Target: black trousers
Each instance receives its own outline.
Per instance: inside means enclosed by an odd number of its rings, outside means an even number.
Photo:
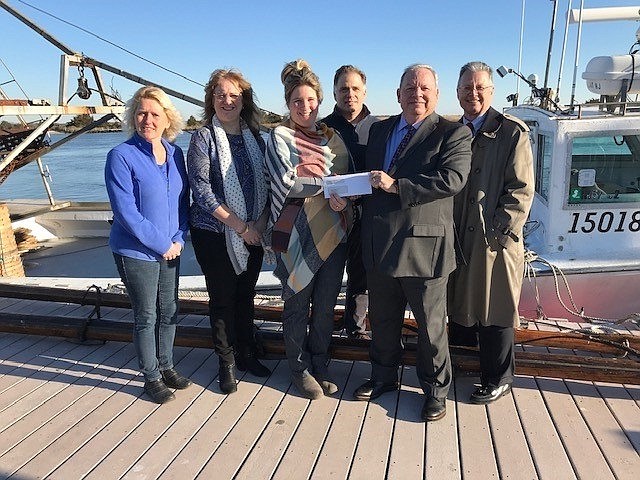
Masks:
[[[514,343],[515,332],[513,327],[488,326],[476,325],[469,327],[463,326],[453,322],[449,322],[449,344],[454,345],[479,347],[479,352],[481,372],[481,384],[488,386],[500,386],[504,384],[512,384],[514,375],[515,365]]]
[[[258,246],[247,246],[250,254],[246,271],[237,276],[228,255],[224,233],[217,233],[201,229],[191,228],[191,237],[196,257],[204,275],[209,298],[209,312],[214,349],[224,363],[234,363],[234,352],[255,349],[254,323],[254,308],[255,286],[262,266],[263,250]]]
[[[372,367],[372,380],[387,382],[397,381],[398,371],[403,351],[401,336],[405,310],[407,302],[415,316],[418,327],[417,356],[416,362],[417,374],[421,387],[426,395],[441,398],[446,398],[451,383],[452,375],[446,328],[446,293],[447,277],[428,279],[416,277],[393,277],[374,271],[367,271],[367,279],[369,290],[369,313],[372,337],[370,348],[370,356]]]
[[[366,334],[366,305],[367,279],[362,257],[361,230],[361,221],[359,217],[355,217],[354,223],[347,240],[347,256],[346,267],[347,277],[344,320],[344,326],[349,334],[359,333]]]

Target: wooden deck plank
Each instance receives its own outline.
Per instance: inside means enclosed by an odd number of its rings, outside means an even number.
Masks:
[[[330,429],[319,456],[318,461],[313,471],[313,478],[348,478],[368,403],[352,399],[353,392],[362,382],[363,377],[370,371],[369,366],[363,363],[342,362],[350,371],[349,376],[333,420],[333,424],[340,427]]]
[[[514,380],[514,387],[513,394],[518,414],[539,479],[564,479],[568,480],[576,478],[575,474],[552,420],[548,412],[541,393],[534,377],[516,376]]]
[[[574,381],[565,381],[566,386],[573,397],[580,412],[586,422],[591,433],[596,441],[615,477],[619,479],[636,479],[640,471],[640,457],[606,403],[602,398],[592,382]],[[640,415],[640,409],[635,413]]]
[[[267,478],[271,478],[294,435],[301,420],[309,405],[308,400],[296,394],[291,394],[290,374],[286,360],[279,363],[285,367],[276,371],[272,375],[280,374],[283,378],[285,383],[289,382],[285,392],[285,397],[276,409],[271,419],[264,429],[262,434],[245,460],[237,475],[235,480],[251,480]]]
[[[613,474],[574,401],[568,390],[564,381],[544,378],[538,378],[538,385],[541,390],[548,409],[578,478],[594,478],[594,474],[599,479],[614,478]]]
[[[358,479],[377,479],[387,478],[387,473],[396,413],[399,395],[399,391],[386,393],[377,399],[366,403],[366,410],[359,440],[356,449],[349,478]],[[360,361],[366,372],[370,373],[370,364]],[[365,381],[367,377],[363,377],[360,383]]]
[[[127,479],[150,478],[159,478],[163,472],[170,464],[172,460],[181,451],[185,444],[185,439],[190,439],[197,433],[209,417],[208,413],[217,408],[220,402],[220,395],[214,393],[211,389],[211,384],[215,376],[215,372],[207,370],[209,383],[204,387],[203,391],[197,398],[189,409],[190,414],[182,414],[152,447],[143,455],[123,478]],[[216,473],[213,477],[222,478],[232,478]],[[203,412],[197,415],[192,412]],[[269,365],[274,366],[275,362]],[[202,384],[206,382],[196,382]]]
[[[423,404],[424,396],[419,384],[415,367],[402,366],[402,385],[398,400],[398,404],[389,459],[388,478],[422,478],[424,470],[425,444],[425,435],[426,425],[421,419],[421,409]]]
[[[204,363],[211,353],[208,349],[188,349],[186,355],[177,363],[176,368],[187,376],[194,378],[198,386],[194,386],[183,391],[178,391],[175,400],[154,410],[145,420],[123,438],[119,444],[91,470],[87,478],[103,479],[108,477],[119,478],[136,465],[137,460],[152,447],[156,440],[161,437],[174,421],[186,412],[204,388],[198,384],[208,385],[213,377],[212,373]],[[179,348],[175,350],[183,350]]]
[[[444,480],[461,480],[461,475],[460,454],[458,440],[458,421],[456,411],[455,384],[456,378],[451,387],[447,399],[447,414],[443,419],[426,425],[426,447],[425,470],[424,478],[436,478]]]
[[[65,418],[69,426],[67,430],[20,468],[15,474],[18,478],[60,478],[52,475],[52,472],[66,461],[69,457],[120,414],[129,405],[134,401],[141,392],[139,386],[130,383],[136,376],[137,360],[132,344],[127,344],[120,352],[125,357],[130,357],[129,361],[121,368],[114,370],[107,380],[100,383],[94,391],[92,397],[87,396],[87,400],[91,399],[95,403],[94,408],[79,412],[81,416],[74,425],[71,417]]]
[[[123,392],[129,400],[129,394],[138,395],[121,413],[112,419],[106,426],[96,433],[70,456],[65,462],[52,472],[51,478],[62,479],[82,478],[90,472],[97,465],[151,414],[161,406],[154,403],[142,395],[143,377],[135,372],[130,372],[126,374],[134,376]],[[174,362],[178,364],[186,351],[182,349],[174,349]]]
[[[517,410],[514,397],[518,392],[516,387],[511,393],[486,406],[500,478],[537,478],[537,474],[529,448]]]
[[[257,394],[229,434],[220,445],[204,467],[199,473],[198,478],[234,478],[269,422],[273,417],[274,413],[281,402],[290,385],[289,370],[286,360],[279,362],[269,362],[269,367],[275,367],[275,370]],[[260,379],[246,375],[243,380],[261,383],[265,379]],[[270,451],[268,455],[273,455]]]
[[[0,442],[5,445],[15,445],[0,456],[0,461],[6,471],[13,473],[28,462],[38,453],[52,443],[114,392],[103,388],[97,388],[108,376],[131,360],[131,353],[123,354],[124,345],[113,344],[111,349],[112,354],[103,361],[97,356],[93,361],[97,362],[95,368],[76,382],[71,384],[60,393],[46,402],[42,407],[19,420],[0,434]],[[108,363],[112,368],[107,370],[101,366],[103,362]],[[106,348],[102,348],[101,353],[110,352]]]
[[[283,458],[275,472],[273,479],[310,478],[321,450],[334,418],[340,399],[336,397],[324,397],[310,402],[309,407],[305,413]],[[330,370],[341,392],[344,390],[350,367],[347,363],[337,362],[331,362]],[[294,388],[292,394],[297,394]]]
[[[18,381],[14,383],[10,389],[4,391],[0,398],[0,409],[3,413],[0,419],[0,430],[7,427],[14,421],[38,406],[51,396],[62,390],[65,386],[65,382],[74,379],[66,373],[67,368],[73,368],[73,362],[79,362],[95,351],[97,347],[78,346],[65,342],[61,342],[43,355],[39,356],[35,363],[42,362],[42,368],[21,367],[20,376],[26,368],[25,378],[15,377]],[[10,376],[4,376],[2,380]]]
[[[474,384],[479,381],[477,377],[456,377],[456,389],[458,425],[459,429],[459,447],[461,454],[462,475],[465,480],[499,478],[498,468],[493,448],[491,434],[485,407],[471,404],[468,400],[474,389]]]
[[[640,398],[640,387],[626,387],[615,384],[596,383],[597,391],[604,399],[619,424],[636,451],[640,453],[640,407],[634,399],[633,393],[635,390],[635,399]]]
[[[196,478],[201,470],[209,460],[251,403],[263,384],[246,381],[241,376],[238,386],[238,390],[232,394],[226,395],[221,392],[217,379],[208,386],[208,394],[213,396],[213,404],[211,410],[204,412],[206,419],[199,430],[189,440],[185,439],[185,446],[163,473],[160,478],[182,480],[188,478]],[[218,361],[216,356],[212,355],[207,363],[209,371],[217,375],[218,367]]]

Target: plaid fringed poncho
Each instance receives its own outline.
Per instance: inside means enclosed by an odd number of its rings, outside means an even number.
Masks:
[[[287,201],[287,196],[298,177],[322,177],[334,174],[344,174],[350,171],[350,159],[348,151],[341,137],[321,123],[317,133],[310,133],[280,125],[271,132],[267,145],[265,160],[269,176],[271,199],[271,226],[277,221]],[[295,219],[289,240],[287,251],[277,255],[277,265],[274,273],[281,282],[283,287],[282,298],[286,300],[306,287],[331,253],[345,239],[352,222],[351,209],[347,208],[342,212],[334,212],[322,193],[305,199]]]

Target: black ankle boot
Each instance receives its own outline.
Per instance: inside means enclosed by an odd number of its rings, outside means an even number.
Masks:
[[[260,362],[256,357],[254,352],[250,350],[241,350],[241,352],[236,355],[236,364],[239,371],[249,371],[253,375],[259,377],[267,377],[271,375],[271,370]]]
[[[219,368],[219,382],[221,391],[226,394],[229,394],[237,391],[236,379],[235,372],[235,363],[227,363],[221,361]]]

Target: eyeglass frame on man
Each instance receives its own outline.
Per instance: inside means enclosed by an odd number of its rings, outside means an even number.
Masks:
[[[479,86],[470,86],[472,85],[459,86],[458,85],[457,90],[462,92],[466,94],[472,93],[475,91],[479,93],[483,93],[490,88],[493,88],[494,86],[492,83],[491,85]]]

